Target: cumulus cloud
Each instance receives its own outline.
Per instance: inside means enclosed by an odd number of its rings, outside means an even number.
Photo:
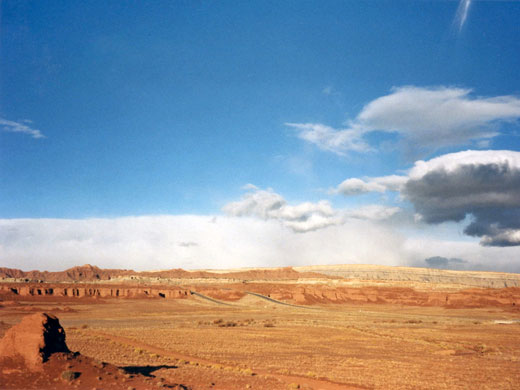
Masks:
[[[446,87],[428,88],[407,86],[393,89],[390,94],[378,98],[365,105],[357,117],[347,123],[347,128],[337,129],[321,124],[313,123],[300,124],[296,123],[286,124],[299,130],[298,137],[316,145],[320,148],[342,155],[352,152],[365,152],[373,149],[368,144],[364,137],[368,132],[378,131],[400,135],[404,143],[423,150],[435,150],[442,147],[458,145],[466,145],[473,142],[477,145],[484,145],[492,138],[499,134],[500,125],[506,122],[516,121],[520,116],[520,98],[513,96],[483,97],[473,97],[470,89]]]
[[[334,209],[328,200],[322,200],[316,203],[306,202],[295,205],[289,205],[285,199],[271,189],[263,190],[256,187],[247,187],[252,190],[244,195],[241,200],[229,203],[222,208],[227,215],[239,217],[247,216],[260,218],[266,220],[276,220],[286,227],[291,229],[295,232],[302,233],[318,230],[331,226],[341,225],[352,219],[378,221],[387,219],[398,213],[401,209],[397,207],[390,207],[379,205],[367,205],[352,209]]]
[[[350,178],[341,183],[333,192],[347,195],[353,195],[371,192],[400,191],[401,197],[411,202],[416,211],[417,220],[430,224],[436,224],[449,221],[460,222],[469,216],[471,221],[464,231],[467,235],[481,238],[481,244],[485,246],[513,246],[520,245],[520,152],[501,150],[476,151],[469,150],[445,155],[426,161],[417,161],[406,176],[390,176],[364,179]]]
[[[17,122],[4,119],[0,118],[0,127],[3,131],[7,132],[11,132],[24,133],[29,135],[33,138],[37,139],[41,138],[45,138],[45,137],[40,130],[34,129],[28,125],[33,122],[29,120],[25,120]]]
[[[306,202],[293,206],[289,205],[285,199],[271,189],[263,190],[248,186],[251,191],[245,194],[241,200],[229,203],[223,207],[223,211],[227,214],[233,216],[254,216],[267,220],[271,219],[280,221],[285,226],[290,228],[296,232],[307,232],[323,228],[328,226],[340,224],[341,220],[328,201],[323,200],[316,203]]]
[[[469,214],[473,219],[463,232],[471,236],[481,237],[481,245],[508,246],[520,245],[520,152],[508,151],[465,151],[441,156],[428,161],[418,161],[409,173],[410,178],[403,189],[404,196],[412,202],[416,210],[426,223],[438,223],[448,221],[462,221]]]

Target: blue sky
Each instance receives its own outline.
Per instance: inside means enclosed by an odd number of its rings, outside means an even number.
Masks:
[[[17,226],[22,221],[47,222],[49,230],[68,220],[68,233],[84,242],[100,233],[97,225],[79,235],[76,225],[99,219],[128,228],[125,217],[172,218],[156,236],[180,235],[185,222],[174,218],[222,218],[234,226],[252,223],[259,241],[250,242],[251,251],[259,254],[253,265],[286,265],[301,254],[279,242],[274,250],[266,230],[279,229],[291,240],[327,240],[333,234],[347,242],[357,242],[353,221],[370,225],[363,234],[369,248],[372,230],[399,231],[399,245],[388,264],[411,264],[429,256],[460,257],[477,268],[516,269],[518,228],[507,216],[518,214],[515,154],[500,160],[514,172],[503,179],[499,171],[485,184],[499,194],[512,179],[511,199],[484,205],[481,200],[447,213],[444,206],[431,210],[412,185],[398,178],[401,188],[350,183],[340,186],[348,178],[366,183],[377,177],[406,176],[418,161],[440,158],[443,170],[459,151],[472,150],[485,153],[468,156],[452,172],[459,174],[469,166],[489,167],[502,150],[519,152],[520,84],[520,1],[354,1],[199,2],[55,1],[51,2],[5,1],[1,3],[0,48],[0,202],[2,256],[9,265],[33,266],[31,254],[18,249],[42,228]],[[211,244],[180,236],[171,247],[134,252],[136,268],[222,266],[241,264],[237,257],[233,239],[222,247],[222,259],[216,264],[197,251],[204,246],[210,253]],[[471,246],[469,250],[417,252],[410,241],[420,235]],[[338,262],[377,262],[381,252],[337,256],[346,250],[340,246],[334,253],[307,262],[327,263],[331,255]],[[72,264],[77,253],[64,251],[59,236],[47,249]],[[99,258],[118,264],[105,246],[91,246],[92,262]],[[115,236],[110,244],[132,252],[133,244]],[[480,263],[492,250],[503,263]],[[40,258],[40,262],[54,268],[51,258]],[[207,228],[192,227],[195,237]],[[188,255],[189,246],[175,244],[196,241]],[[464,232],[473,217],[476,227]],[[34,239],[35,254],[43,250]],[[278,196],[282,205],[269,203]],[[456,11],[468,7],[465,17]],[[137,231],[150,233],[143,224]],[[468,192],[475,188],[468,178]]]

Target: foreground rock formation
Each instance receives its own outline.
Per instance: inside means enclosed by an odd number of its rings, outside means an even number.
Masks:
[[[65,332],[57,317],[44,313],[36,313],[23,318],[21,322],[8,330],[0,341],[0,389],[45,389],[96,388],[95,385],[113,389],[149,389],[159,387],[167,387],[175,389],[188,389],[188,387],[177,384],[166,384],[162,382],[156,381],[154,377],[146,377],[134,372],[130,373],[113,365],[96,360],[70,351],[65,341]]]
[[[56,317],[45,313],[38,313],[24,317],[20,324],[16,325],[7,331],[0,343],[0,357],[9,357],[14,359],[21,358],[30,370],[42,370],[42,363],[48,360],[51,354],[61,352],[70,352],[65,342],[65,334],[64,330]]]

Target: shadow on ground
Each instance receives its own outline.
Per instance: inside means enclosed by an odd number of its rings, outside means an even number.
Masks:
[[[129,366],[121,367],[126,373],[131,374],[140,374],[149,377],[153,377],[155,376],[151,374],[154,372],[161,369],[175,369],[179,367],[172,365],[162,365],[152,366],[148,365],[146,366]]]

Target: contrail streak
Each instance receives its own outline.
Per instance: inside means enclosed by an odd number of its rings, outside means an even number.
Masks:
[[[460,0],[459,3],[456,14],[454,22],[458,27],[459,32],[460,32],[467,18],[468,12],[471,4],[471,0]]]

